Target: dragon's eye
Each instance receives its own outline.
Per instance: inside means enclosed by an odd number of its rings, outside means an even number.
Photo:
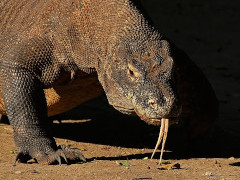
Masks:
[[[133,71],[129,69],[129,74],[130,76],[134,76],[134,72]]]
[[[129,65],[128,68],[128,74],[129,78],[133,81],[138,77],[138,74],[135,68],[131,65]]]
[[[143,53],[143,59],[151,59],[155,57],[155,53],[152,51],[145,51],[147,52]]]

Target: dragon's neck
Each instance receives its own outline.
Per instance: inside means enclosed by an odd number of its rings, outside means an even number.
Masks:
[[[95,45],[112,44],[116,41],[118,41],[120,37],[125,37],[131,35],[135,32],[135,33],[140,30],[148,29],[148,25],[143,17],[139,12],[132,4],[129,0],[104,0],[100,1],[90,0],[83,0],[80,7],[76,8],[73,13],[75,18],[75,24],[79,26],[82,36],[85,36],[85,38],[93,41]]]

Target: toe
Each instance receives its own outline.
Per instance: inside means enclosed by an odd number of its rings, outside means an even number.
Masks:
[[[59,148],[61,148],[64,153],[68,159],[73,160],[80,160],[84,162],[86,162],[86,158],[84,157],[82,153],[75,149],[73,149],[69,147],[64,145],[60,145]]]
[[[28,162],[31,158],[32,157],[28,154],[22,153],[24,152],[19,152],[16,157],[15,161],[13,165],[16,166],[16,164],[18,161],[22,163],[27,163],[27,160]]]

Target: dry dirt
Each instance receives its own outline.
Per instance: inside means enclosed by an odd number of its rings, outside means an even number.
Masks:
[[[240,57],[239,46],[240,38],[239,34],[240,4],[239,0],[223,1],[214,0],[208,1],[174,0],[142,0],[147,11],[160,31],[164,33],[189,55],[201,68],[211,82],[220,102],[220,112],[219,119],[211,130],[205,136],[190,142],[183,142],[183,132],[176,126],[170,128],[166,149],[171,150],[164,154],[165,162],[177,163],[181,164],[181,169],[163,170],[157,169],[158,153],[154,160],[144,159],[151,156],[158,133],[158,128],[147,125],[139,119],[122,115],[108,106],[104,96],[83,105],[62,115],[51,119],[64,119],[62,125],[55,121],[52,128],[58,144],[66,144],[78,149],[84,154],[88,161],[86,164],[57,165],[19,164],[15,167],[12,166],[16,155],[11,153],[15,148],[12,136],[12,128],[8,125],[0,124],[0,179],[81,179],[171,179],[183,179],[187,180],[198,179],[225,180],[240,179],[240,109],[239,105],[240,99],[240,80],[239,61]],[[119,166],[120,162],[129,162],[129,167]]]
[[[56,138],[58,144],[66,144],[78,149],[84,154],[88,162],[83,164],[60,165],[42,165],[34,163],[32,164],[22,164],[18,163],[14,168],[13,164],[15,156],[11,151],[15,150],[14,143],[12,137],[12,126],[0,124],[0,142],[0,179],[9,179],[13,180],[30,179],[133,179],[137,180],[144,179],[182,179],[189,180],[196,179],[225,180],[240,179],[240,159],[232,158],[192,158],[186,159],[172,155],[169,151],[164,154],[164,163],[179,163],[182,169],[162,170],[158,169],[158,159],[150,160],[145,157],[149,158],[153,149],[143,148],[129,148],[110,145],[102,145],[95,143],[78,142],[73,140],[69,140],[62,138]],[[78,123],[83,124],[87,122],[65,121],[59,126],[71,125]],[[127,162],[131,165],[127,167],[119,165],[122,162]],[[89,131],[90,135],[93,132]]]

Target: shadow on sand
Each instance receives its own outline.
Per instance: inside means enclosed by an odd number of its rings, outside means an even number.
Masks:
[[[61,120],[63,123],[53,123],[54,135],[56,137],[63,138],[77,141],[91,143],[132,148],[154,148],[159,132],[159,127],[150,126],[148,125],[137,117],[133,117],[122,114],[117,111],[108,105],[105,95],[101,97],[86,103],[68,112],[57,116],[51,117],[52,120]],[[172,151],[164,154],[164,159],[202,158],[217,158],[240,157],[240,148],[235,145],[238,144],[237,138],[217,127],[213,127],[204,137],[199,137],[195,139],[189,140],[184,132],[184,129],[178,127],[178,125],[174,125],[169,131],[166,149]],[[147,155],[142,154],[136,154],[134,155],[118,157],[120,159],[141,159]],[[116,157],[101,157],[99,159],[114,160]]]

